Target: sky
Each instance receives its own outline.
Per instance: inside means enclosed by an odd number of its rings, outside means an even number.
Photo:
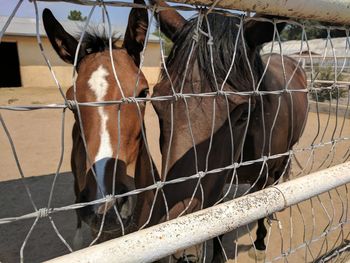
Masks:
[[[72,4],[61,2],[42,2],[38,1],[37,3],[40,16],[43,9],[48,8],[52,11],[56,18],[61,21],[66,20],[70,10],[77,10],[81,11],[83,16],[87,16],[92,8],[92,6],[87,6]],[[130,10],[130,8],[126,7],[108,7],[107,9],[110,16],[111,22],[114,24],[126,25],[128,20],[127,21]],[[35,13],[34,4],[28,0],[24,0],[16,14],[16,16],[20,17],[35,18]],[[9,16],[18,2],[17,0],[0,0],[0,16]],[[97,6],[92,17],[92,21],[97,22],[101,21],[102,13],[102,9]]]
[[[61,2],[51,2],[37,1],[40,16],[44,8],[49,8],[53,13],[56,18],[60,21],[66,20],[70,10],[78,10],[82,12],[82,16],[87,16],[92,8],[92,6],[86,6]],[[107,8],[112,24],[116,25],[122,28],[125,28],[128,20],[128,16],[130,12],[130,7],[113,7],[109,6]],[[17,17],[21,17],[34,18],[35,14],[34,3],[27,0],[24,0],[16,14]],[[12,12],[19,0],[0,0],[0,16],[9,16]],[[96,7],[92,16],[91,21],[96,22],[102,22],[102,10],[100,7]],[[193,12],[186,12],[181,14],[188,18],[193,15]]]

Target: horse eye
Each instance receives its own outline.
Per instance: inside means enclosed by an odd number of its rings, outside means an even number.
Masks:
[[[247,106],[242,112],[242,113],[239,120],[242,121],[247,121],[249,116],[249,109]]]
[[[149,92],[149,88],[146,88],[144,89],[139,93],[138,98],[146,98],[148,96]]]

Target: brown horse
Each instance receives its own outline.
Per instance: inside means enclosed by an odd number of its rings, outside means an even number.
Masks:
[[[163,189],[165,195],[158,198],[150,224],[154,224],[169,219],[213,205],[221,200],[225,183],[233,174],[237,184],[250,183],[253,191],[274,183],[285,173],[289,172],[290,156],[286,155],[270,160],[269,156],[288,152],[301,136],[307,114],[306,75],[297,62],[290,58],[276,54],[262,57],[259,52],[261,45],[272,40],[275,32],[273,23],[267,21],[249,20],[245,22],[235,17],[212,13],[200,15],[187,21],[175,10],[162,10],[157,15],[161,30],[174,44],[163,71],[161,81],[155,86],[153,96],[174,95],[174,101],[152,101],[153,105],[158,115],[161,129],[160,144],[162,155],[162,181],[168,181],[197,174],[198,176],[180,183],[166,185]],[[193,252],[184,251],[172,256],[178,262],[201,261],[200,249]],[[259,222],[255,245],[258,249],[265,250],[264,239],[266,231],[262,218]],[[261,161],[248,166],[237,167],[233,164],[261,158]],[[279,33],[284,27],[285,23],[277,23],[276,28]],[[163,1],[150,1],[162,6],[167,6]],[[205,92],[209,96],[194,96]],[[272,15],[263,17],[273,19]],[[213,262],[219,261],[215,256]]]
[[[125,104],[114,104],[98,107],[76,106],[73,110],[75,121],[72,133],[73,141],[73,147],[71,157],[71,165],[75,180],[76,203],[90,202],[111,195],[121,195],[135,189],[134,177],[137,163],[144,162],[149,169],[149,159],[144,148],[144,140],[142,134],[142,124],[145,107],[144,102]],[[130,15],[122,47],[116,47],[117,39],[113,39],[113,44],[110,56],[109,40],[107,36],[99,37],[98,35],[85,32],[77,58],[77,66],[76,93],[72,86],[67,92],[67,100],[75,100],[80,103],[93,102],[116,101],[131,97],[145,98],[148,93],[148,83],[139,68],[140,60],[140,53],[143,49],[146,34],[148,26],[148,15],[146,9],[132,9]],[[77,210],[79,231],[82,220],[89,225],[95,238],[102,231],[99,241],[114,237],[133,230],[135,226],[133,215],[136,204],[136,197],[131,195],[122,197],[116,199],[112,197],[108,202],[89,205]],[[78,44],[77,40],[66,32],[49,10],[45,9],[43,13],[44,26],[48,37],[57,54],[66,62],[73,64]],[[115,70],[119,83],[116,80],[112,64],[111,55],[115,66]],[[144,3],[143,0],[139,0],[138,3]]]

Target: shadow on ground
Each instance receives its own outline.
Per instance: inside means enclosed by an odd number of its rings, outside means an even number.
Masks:
[[[15,217],[27,214],[34,211],[33,207],[24,186],[24,183],[28,186],[34,202],[38,209],[43,207],[47,207],[52,184],[54,179],[54,175],[48,175],[46,176],[32,177],[21,180],[14,180],[0,183],[0,219],[10,217]],[[25,262],[39,262],[65,254],[69,252],[54,230],[49,218],[42,218],[38,222],[26,243],[23,253]],[[35,219],[28,219],[6,224],[0,224],[0,262],[4,263],[11,262],[20,262],[20,251],[26,237]],[[55,186],[52,202],[52,207],[60,207],[72,204],[75,200],[73,188],[73,176],[69,173],[63,173],[58,176]],[[53,214],[52,218],[58,230],[64,239],[71,245],[76,226],[76,218],[74,210]],[[84,236],[87,241],[90,240],[89,231],[85,228]]]
[[[13,180],[0,183],[0,219],[11,217],[16,217],[31,213],[34,211],[33,207],[26,191],[24,184],[28,186],[34,202],[38,209],[47,207],[54,175],[47,175],[27,178],[23,180]],[[47,216],[39,220],[32,233],[26,243],[23,252],[24,258],[24,262],[41,262],[70,252],[60,239]],[[35,219],[26,219],[10,223],[0,224],[0,262],[5,263],[20,262],[20,250]],[[73,204],[75,199],[73,188],[73,175],[70,173],[63,173],[58,175],[54,188],[51,207],[62,207]],[[64,240],[71,246],[76,227],[76,216],[74,210],[52,214],[52,218],[56,227]],[[234,258],[235,252],[235,246],[234,239],[247,233],[247,228],[243,227],[236,232],[232,232],[224,236],[223,242],[228,258]],[[88,246],[91,241],[90,231],[85,225],[83,228],[84,246]],[[210,259],[212,255],[212,242],[208,240],[207,259]],[[238,246],[239,251],[243,249]],[[254,227],[251,224],[250,228]]]

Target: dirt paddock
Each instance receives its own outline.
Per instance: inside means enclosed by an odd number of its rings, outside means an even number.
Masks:
[[[18,112],[2,110],[1,113],[13,139],[25,177],[25,182],[29,187],[34,201],[38,208],[46,207],[49,198],[50,190],[60,157],[61,145],[60,140],[62,110],[39,110],[27,112]],[[296,247],[307,239],[311,239],[322,233],[332,219],[332,225],[336,225],[339,218],[346,215],[340,213],[344,209],[340,209],[349,199],[347,188],[343,187],[336,191],[323,195],[318,199],[302,203],[299,207],[293,207],[277,214],[271,221],[267,258],[273,259],[291,247]],[[0,133],[0,198],[0,218],[20,216],[34,211],[33,210],[16,166],[6,135],[2,129]],[[295,148],[300,149],[323,142],[329,142],[332,138],[343,137],[350,138],[350,119],[344,119],[340,116],[321,114],[310,112],[303,136],[299,143]],[[39,221],[31,236],[27,241],[24,251],[25,262],[38,262],[68,253],[67,249],[54,231],[48,217]],[[334,145],[330,144],[310,151],[297,151],[296,158],[299,164],[294,159],[292,163],[293,176],[301,176],[312,171],[343,162],[350,148],[349,140],[345,140]],[[52,207],[61,207],[74,203],[73,182],[69,163],[71,143],[70,134],[73,122],[72,112],[67,111],[66,116],[64,140],[64,157],[62,166],[55,186]],[[34,220],[22,220],[17,222],[8,224],[0,224],[0,262],[19,262],[20,249]],[[30,105],[54,103],[58,103],[63,101],[55,87],[43,88],[0,89],[0,105]],[[349,233],[349,227],[345,224],[343,231],[335,230],[319,240],[312,243],[309,248],[300,248],[288,258],[288,262],[314,261],[318,250],[325,252],[331,250],[331,244],[335,243],[339,244],[339,235]],[[226,236],[224,244],[227,249],[229,258],[234,258],[236,247],[238,252],[238,262],[256,262],[245,253],[251,248],[251,240],[254,236],[254,225],[249,227],[251,234],[247,234],[247,226]],[[160,166],[160,156],[158,144],[159,131],[157,118],[149,106],[146,113],[146,126],[152,154],[159,169]],[[76,221],[74,211],[56,213],[52,217],[57,228],[67,242],[71,244],[74,233]],[[91,240],[88,229],[84,229],[84,235],[86,246]],[[235,239],[236,235],[242,236],[236,243]],[[273,262],[284,262],[283,259],[277,259]],[[342,239],[349,238],[345,235]]]

